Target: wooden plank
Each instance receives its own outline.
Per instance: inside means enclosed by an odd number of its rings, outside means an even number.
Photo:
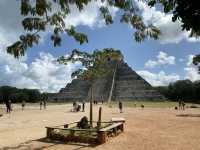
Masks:
[[[111,121],[114,122],[125,122],[125,119],[123,118],[111,118]]]
[[[110,126],[106,127],[107,128],[103,128],[99,131],[107,131],[111,129],[115,128],[121,125],[122,124],[124,123],[120,122],[119,123],[115,123]]]
[[[51,127],[44,127],[48,129],[48,128],[51,129],[65,130],[64,131],[66,130],[71,131],[84,131],[93,132],[97,132],[97,129],[86,129],[72,128],[65,128]]]
[[[70,125],[78,123],[78,121],[76,122],[72,122],[60,125],[48,127],[51,128],[56,128],[63,127],[67,125],[69,126]],[[103,121],[100,123],[114,123],[111,121]],[[93,123],[98,123],[98,121],[93,121]]]

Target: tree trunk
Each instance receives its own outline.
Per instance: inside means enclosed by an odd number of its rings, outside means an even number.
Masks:
[[[91,93],[90,104],[90,126],[93,127],[93,82],[91,85],[91,92],[90,95]]]
[[[99,116],[97,125],[97,129],[100,129],[101,127],[102,118],[101,120],[102,117],[102,107],[100,107],[99,110]]]
[[[108,101],[108,105],[111,106],[111,100],[114,87],[115,81],[116,72],[117,68],[117,64],[116,62],[115,68],[113,74],[112,83],[109,95]]]

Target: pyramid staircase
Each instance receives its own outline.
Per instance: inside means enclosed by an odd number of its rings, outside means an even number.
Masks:
[[[113,77],[111,76],[101,79],[97,79],[94,84],[93,87],[93,94],[94,100],[108,100],[110,93],[111,93],[112,93],[111,98],[113,100],[162,100],[165,98],[159,93],[146,81],[134,71],[128,65],[122,61],[117,66],[116,74],[113,82]],[[90,91],[90,84],[86,81],[79,79],[74,79],[71,83],[67,84],[65,88],[63,88],[58,92],[60,93],[52,94],[50,98],[50,99],[66,101],[74,100],[80,101],[89,99],[91,94]],[[113,89],[111,87],[114,82]],[[111,88],[113,91],[111,92]]]

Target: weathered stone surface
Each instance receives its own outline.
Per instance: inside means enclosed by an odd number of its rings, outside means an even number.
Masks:
[[[113,92],[112,96],[112,100],[160,100],[165,98],[157,92],[157,91],[153,89],[151,85],[140,76],[134,71],[125,63],[121,61],[118,65],[116,73]],[[83,100],[87,100],[89,99],[91,95],[89,82],[79,79],[74,79],[71,84],[70,82],[67,86],[59,91],[59,93],[53,94],[49,97],[50,99],[55,100],[60,100],[64,101],[75,100],[79,101]],[[111,88],[112,82],[112,77],[109,77],[105,78],[96,80],[93,86],[93,96],[94,100],[106,100],[108,99]]]
[[[133,100],[131,99],[140,100],[159,100],[164,98],[163,96],[159,94],[156,90],[153,89],[151,85],[140,76],[134,71],[125,63],[120,63],[118,66],[116,77],[115,89],[114,90],[113,99],[118,100]]]
[[[74,79],[71,83],[67,84],[66,87],[61,89],[58,93],[52,94],[49,96],[49,99],[58,101],[62,100],[60,101],[68,101],[75,100],[73,101],[77,100],[79,101],[84,99],[88,96],[88,92],[90,87],[88,82],[80,79]]]

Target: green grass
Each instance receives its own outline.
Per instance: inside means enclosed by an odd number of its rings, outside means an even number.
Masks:
[[[125,100],[125,101],[123,100],[122,102],[124,107],[135,107],[135,103],[136,105],[136,107],[140,107],[143,103],[144,107],[155,108],[171,108],[177,106],[178,106],[178,102],[170,101],[156,101],[140,100]],[[70,104],[72,107],[72,103],[74,102],[47,102],[47,107],[51,105],[61,105]],[[118,101],[111,101],[111,106],[114,107],[118,107]],[[26,106],[38,106],[39,108],[39,103],[27,103]],[[189,106],[194,105],[200,107],[200,104],[188,103],[186,103],[186,107]],[[17,104],[21,105],[21,103],[19,103]],[[103,104],[107,105],[106,103]],[[81,104],[81,102],[78,103]]]
[[[171,108],[177,106],[178,106],[178,102],[168,101],[151,101],[139,100],[135,101],[137,100],[133,101],[135,100],[130,101],[132,100],[128,100],[126,101],[122,101],[124,107],[135,107],[135,103],[136,105],[136,107],[140,107],[143,103],[144,107],[155,108]],[[116,101],[112,101],[111,104],[112,106],[117,107],[118,107],[118,102]],[[186,103],[186,106],[197,105],[195,106],[200,106],[200,105],[196,104],[188,103]]]

